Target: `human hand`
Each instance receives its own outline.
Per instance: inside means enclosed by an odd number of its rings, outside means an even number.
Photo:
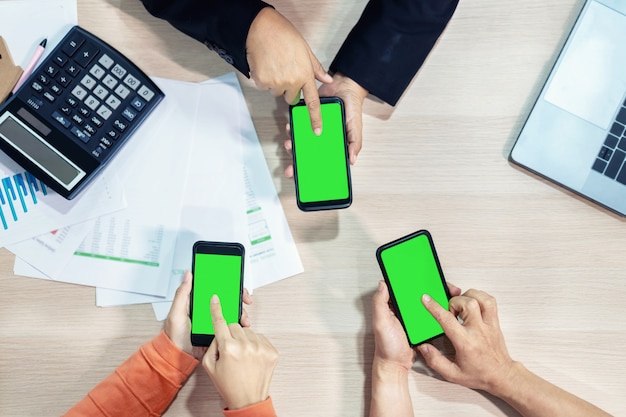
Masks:
[[[442,355],[440,351],[430,344],[422,344],[418,348],[428,365],[447,380],[471,388],[484,390],[498,396],[498,389],[514,372],[515,363],[509,355],[499,323],[496,301],[493,297],[484,292],[472,289],[459,296],[453,297],[449,303],[450,312],[446,310],[426,295],[422,297],[422,302],[426,308],[440,324],[455,348],[456,354],[454,362]],[[462,320],[462,324],[458,321],[457,316]]]
[[[316,80],[327,83],[333,82],[332,78],[323,68],[298,30],[283,16],[277,11],[270,7],[265,7],[258,14],[250,27],[246,42],[247,58],[250,69],[250,75],[259,89],[268,90],[276,97],[283,96],[287,104],[294,104],[300,99],[300,90],[309,110],[312,129],[317,135],[321,134],[322,124],[319,96],[316,85]]]
[[[364,88],[350,78],[340,73],[336,73],[332,76],[333,80],[332,83],[325,83],[320,86],[319,91],[320,97],[337,96],[343,100],[346,120],[346,129],[348,144],[348,151],[350,164],[354,165],[357,157],[362,147],[362,109],[364,100],[368,93]],[[289,164],[285,170],[285,176],[289,178],[293,177],[293,165]],[[290,153],[292,149],[292,143],[290,138],[284,142],[285,149]]]
[[[207,349],[202,347],[195,347],[191,345],[190,335],[191,333],[191,322],[189,314],[189,303],[192,286],[192,275],[190,271],[186,271],[181,284],[177,289],[168,315],[164,325],[164,331],[173,343],[182,350],[191,355],[199,359],[203,356]],[[243,309],[242,316],[240,322],[242,326],[247,327],[251,326],[247,311]],[[247,290],[245,288],[242,300],[245,305],[252,305],[252,299]]]
[[[215,294],[211,300],[211,312],[215,333],[215,337],[203,359],[203,365],[210,378],[230,410],[240,409],[265,400],[269,395],[269,387],[274,369],[278,360],[278,352],[265,336],[255,333],[248,328],[244,328],[237,324],[228,325],[224,319],[219,299]]]

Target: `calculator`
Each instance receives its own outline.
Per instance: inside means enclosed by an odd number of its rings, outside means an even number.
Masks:
[[[20,88],[0,109],[0,149],[49,187],[68,200],[74,198],[110,160],[164,97],[163,93],[149,77],[127,58],[107,43],[80,27],[73,26],[58,45],[52,50]]]

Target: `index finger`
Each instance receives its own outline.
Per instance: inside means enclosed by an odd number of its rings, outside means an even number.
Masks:
[[[318,136],[321,134],[322,130],[321,104],[319,94],[314,80],[310,80],[310,81],[304,84],[302,88],[303,97],[308,109],[310,117],[312,130]]]
[[[223,316],[221,305],[218,297],[215,293],[211,298],[210,305],[210,309],[214,331],[216,340],[222,340],[230,336],[230,331],[226,322]]]
[[[422,303],[428,311],[442,327],[445,333],[453,343],[457,336],[463,331],[463,327],[452,313],[442,307],[438,302],[434,300],[428,295],[424,294],[422,297]]]

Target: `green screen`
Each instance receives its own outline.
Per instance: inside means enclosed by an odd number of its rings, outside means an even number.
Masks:
[[[242,257],[236,255],[210,254],[196,253],[194,263],[193,292],[192,333],[213,335],[214,332],[210,310],[210,300],[213,294],[217,294],[220,300],[225,320],[228,324],[239,323],[241,279],[240,278]]]
[[[343,130],[344,126],[340,103],[322,103],[321,109],[323,124],[322,134],[318,137],[313,133],[307,106],[296,106],[292,108],[292,122],[298,193],[301,202],[306,203],[322,201],[343,200],[349,198],[349,187],[348,170]]]
[[[448,299],[432,248],[427,234],[420,234],[408,240],[383,250],[380,256],[384,266],[389,284],[396,300],[397,306],[411,345],[416,345],[443,333],[443,329],[422,304],[421,300],[422,294],[428,294],[447,310],[448,306]]]

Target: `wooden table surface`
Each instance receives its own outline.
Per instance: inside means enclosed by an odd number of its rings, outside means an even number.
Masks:
[[[256,330],[267,335],[281,354],[270,390],[278,413],[285,416],[359,416],[368,414],[373,338],[371,328],[371,297],[381,275],[374,256],[377,246],[421,228],[431,230],[447,279],[464,289],[480,288],[498,299],[501,322],[511,355],[541,376],[617,415],[626,415],[626,324],[622,317],[626,295],[626,221],[510,165],[506,157],[583,1],[571,0],[508,2],[493,0],[462,1],[442,38],[395,110],[368,98],[364,112],[364,147],[352,172],[355,203],[347,210],[303,214],[296,208],[293,182],[281,175],[290,158],[282,148],[288,106],[239,75],[263,149],[305,267],[305,273],[255,290],[253,306],[248,309]],[[0,416],[60,416],[161,328],[149,305],[96,308],[94,288],[20,277],[13,275],[13,254],[0,249]],[[138,0],[78,0],[79,24],[118,48],[152,76],[199,82],[225,73],[233,69],[202,45],[149,15]],[[409,379],[416,416],[517,416],[509,406],[490,396],[443,381],[418,360]],[[366,0],[301,2],[277,0],[274,5],[299,28],[326,67],[365,6]],[[168,411],[167,416],[218,416],[222,403],[202,368],[197,368]]]

